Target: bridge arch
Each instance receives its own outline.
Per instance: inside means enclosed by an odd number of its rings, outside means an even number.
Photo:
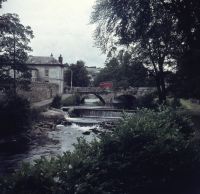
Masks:
[[[102,96],[96,93],[89,93],[87,94],[81,94],[81,98],[80,102],[83,103],[84,103],[84,101],[88,94],[92,94],[97,97],[100,101],[100,103],[101,101],[104,106],[106,103],[104,99],[102,98],[104,97],[100,97]]]

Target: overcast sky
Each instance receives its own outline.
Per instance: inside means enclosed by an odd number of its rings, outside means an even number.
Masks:
[[[75,62],[80,59],[86,62],[86,65],[91,66],[103,66],[105,59],[105,55],[102,55],[100,50],[94,46],[94,41],[92,36],[94,28],[94,26],[89,25],[89,19],[92,9],[95,0],[6,0],[8,1],[3,3],[3,7],[0,12],[7,13],[16,13],[20,16],[21,22],[25,25],[30,25],[34,33],[35,37],[31,42],[31,46],[33,49],[32,55],[41,56],[49,56],[52,52],[56,59],[61,53],[63,56],[64,62],[71,63]]]

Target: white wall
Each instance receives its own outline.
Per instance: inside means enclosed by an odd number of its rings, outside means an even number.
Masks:
[[[48,66],[34,65],[34,68],[38,69],[38,77],[40,81],[45,81],[50,83],[54,83],[59,85],[59,92],[60,94],[63,93],[64,81],[64,74],[63,67],[57,66]],[[48,70],[49,72],[49,77],[45,76],[45,70]]]

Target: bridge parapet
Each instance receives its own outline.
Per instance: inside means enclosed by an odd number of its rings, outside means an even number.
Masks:
[[[131,87],[127,89],[122,89],[114,91],[108,91],[100,87],[73,87],[72,89],[67,92],[72,93],[88,93],[86,94],[92,93],[90,94],[95,93],[99,94],[102,93],[107,93],[124,94],[136,95],[145,94],[151,92],[153,92],[157,89],[154,87]]]
[[[70,91],[69,89],[69,93],[77,93],[88,94],[92,93],[90,94],[94,93],[99,94],[100,93],[104,93],[105,91],[106,90],[99,87],[73,87]]]
[[[124,90],[123,89],[115,91],[109,91],[109,92],[104,89],[103,89],[99,87],[75,87],[71,90],[67,92],[72,94],[74,93],[78,93],[83,97],[88,94],[95,94],[100,100],[105,102],[105,104],[108,104],[112,102],[115,98],[120,96],[123,95],[131,95],[135,97],[135,98],[139,98],[140,97],[151,93],[157,90],[156,89],[155,87],[137,87],[131,88]]]

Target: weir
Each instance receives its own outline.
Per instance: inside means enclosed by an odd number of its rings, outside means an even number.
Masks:
[[[66,121],[73,123],[81,124],[88,123],[92,124],[91,123],[95,124],[96,123],[100,123],[106,121],[113,121],[118,120],[123,117],[123,114],[130,115],[134,113],[136,111],[132,110],[128,110],[124,112],[124,110],[122,109],[116,109],[109,107],[100,107],[102,106],[96,107],[77,106],[71,106],[69,107],[62,107],[61,109],[64,111],[69,113],[70,117],[68,116],[66,116]]]
[[[123,109],[116,109],[108,107],[94,107],[76,106],[71,106],[67,107],[62,107],[61,109],[66,112],[70,111],[74,113],[78,116],[81,117],[114,117],[118,117],[120,118],[124,112],[129,115],[130,114],[132,114],[136,111],[132,110],[126,110],[126,111]]]

